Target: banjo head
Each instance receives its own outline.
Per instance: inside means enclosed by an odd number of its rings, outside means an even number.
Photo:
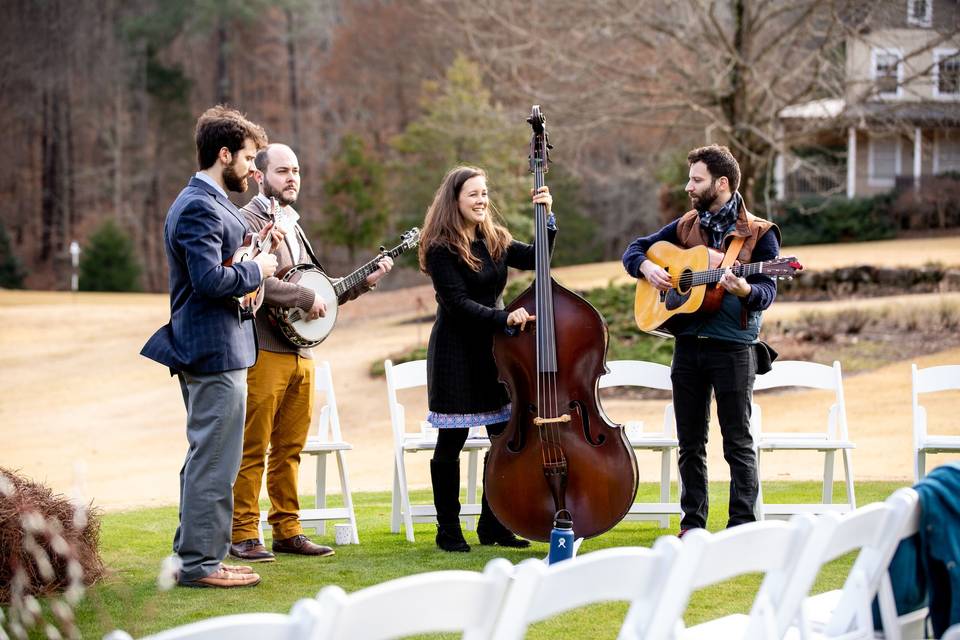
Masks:
[[[304,311],[298,308],[286,309],[275,309],[271,311],[281,331],[290,342],[299,347],[310,348],[319,344],[327,337],[334,327],[338,313],[338,305],[336,293],[332,281],[321,271],[311,264],[299,264],[289,269],[282,277],[283,281],[297,284],[310,289],[326,304],[326,316],[313,320],[307,319]]]
[[[338,313],[338,306],[336,294],[330,279],[317,269],[303,270],[298,285],[312,289],[316,295],[326,303],[326,315],[315,320],[309,320],[305,318],[291,321],[291,325],[300,336],[307,341],[318,344],[326,338],[334,327]]]

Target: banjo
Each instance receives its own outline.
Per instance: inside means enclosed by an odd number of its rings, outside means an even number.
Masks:
[[[378,263],[384,257],[388,256],[394,258],[419,245],[420,231],[416,226],[401,235],[401,241],[394,249],[386,250],[383,246],[375,258],[341,279],[332,279],[313,264],[299,264],[292,267],[281,277],[282,281],[297,284],[312,290],[326,303],[326,312],[324,316],[310,321],[306,312],[298,308],[269,307],[270,314],[285,337],[293,344],[299,347],[310,348],[320,344],[333,330],[338,314],[338,299],[344,293],[363,284],[368,276],[379,268]]]

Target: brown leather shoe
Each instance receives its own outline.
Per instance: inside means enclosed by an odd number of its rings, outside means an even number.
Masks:
[[[229,552],[231,556],[248,562],[271,562],[275,560],[274,554],[267,550],[263,544],[257,539],[248,539],[230,545],[230,550]]]
[[[275,539],[272,544],[272,551],[279,553],[286,553],[322,557],[335,555],[335,551],[330,547],[316,544],[310,541],[305,535],[301,534],[285,539]]]
[[[230,572],[223,568],[207,576],[193,581],[185,582],[179,582],[180,586],[200,588],[233,588],[253,586],[260,583],[260,576],[255,573],[242,574]]]
[[[229,565],[221,563],[219,568],[227,571],[231,573],[244,574],[251,574],[255,572],[252,567],[241,565]]]

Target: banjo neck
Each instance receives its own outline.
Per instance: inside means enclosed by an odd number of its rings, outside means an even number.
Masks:
[[[395,259],[405,251],[404,245],[399,245],[389,250],[382,248],[378,256],[363,265],[334,284],[334,289],[338,299],[346,292],[351,290],[359,286],[365,281],[368,276],[379,268],[379,261],[388,256]]]

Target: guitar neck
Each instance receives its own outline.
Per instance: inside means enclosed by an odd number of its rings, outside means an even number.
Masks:
[[[691,280],[690,284],[694,286],[699,285],[716,283],[721,279],[724,273],[725,269],[709,269],[709,270],[694,272],[691,275]],[[739,277],[745,277],[763,272],[764,262],[744,264],[731,267],[732,272]]]
[[[338,298],[346,292],[351,290],[361,285],[369,275],[378,269],[380,260],[387,256],[395,258],[404,252],[405,248],[401,245],[390,250],[382,252],[374,259],[366,263],[354,271],[343,278],[334,285],[335,292]]]

